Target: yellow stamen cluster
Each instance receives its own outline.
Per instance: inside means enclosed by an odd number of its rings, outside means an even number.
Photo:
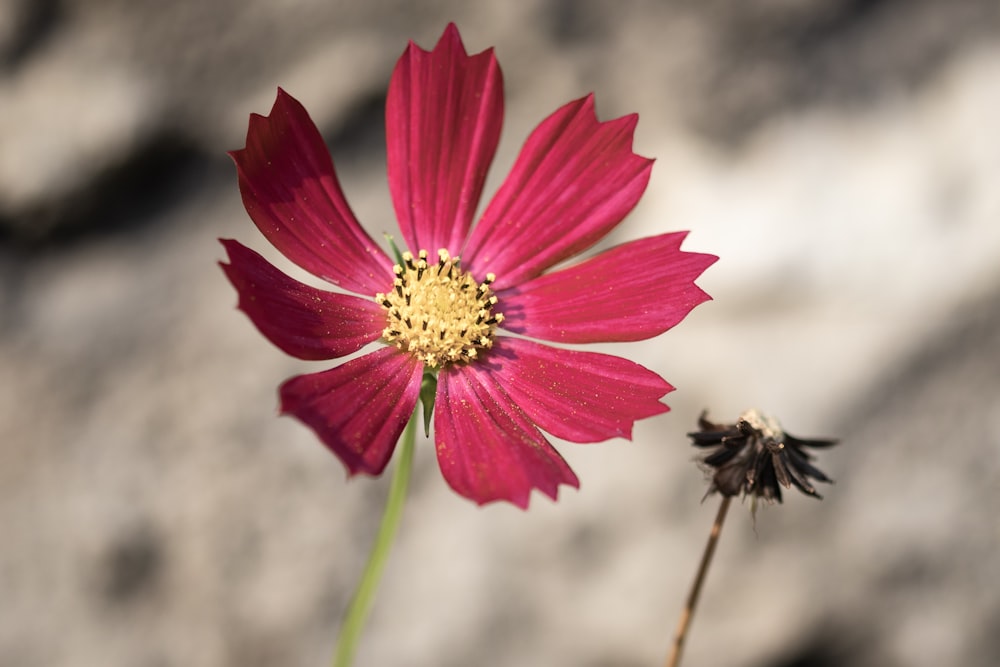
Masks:
[[[413,355],[432,368],[440,368],[450,363],[471,361],[477,358],[482,350],[492,347],[495,328],[504,319],[502,314],[492,312],[498,300],[489,287],[496,277],[491,272],[481,284],[459,267],[460,259],[441,249],[436,263],[427,263],[427,250],[421,250],[417,259],[409,251],[402,254],[404,266],[395,265],[393,290],[386,294],[378,293],[374,299],[386,309],[387,327],[382,331],[385,341]]]

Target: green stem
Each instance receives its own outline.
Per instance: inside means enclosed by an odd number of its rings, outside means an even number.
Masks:
[[[419,412],[419,405],[406,427],[402,436],[402,450],[395,468],[386,505],[377,536],[354,596],[344,618],[333,661],[334,667],[348,667],[352,664],[356,648],[371,608],[378,585],[401,518],[412,465],[416,428]]]

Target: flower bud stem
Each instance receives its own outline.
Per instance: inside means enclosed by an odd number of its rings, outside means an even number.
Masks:
[[[680,664],[681,653],[707,571],[712,559],[731,500],[731,496],[723,496],[714,522],[695,578],[679,621],[671,651],[666,663],[666,667],[676,667]]]
[[[387,502],[378,532],[369,558],[341,625],[341,630],[332,664],[336,667],[347,667],[352,664],[356,648],[371,608],[380,579],[399,524],[406,495],[412,464],[416,430],[420,414],[419,405],[404,430],[401,440],[401,450],[392,478]]]

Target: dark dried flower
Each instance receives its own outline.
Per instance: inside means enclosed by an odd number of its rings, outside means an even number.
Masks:
[[[716,424],[709,421],[704,411],[699,419],[700,432],[688,433],[693,445],[711,449],[700,461],[712,475],[712,485],[707,493],[717,491],[724,496],[747,495],[769,501],[782,501],[781,487],[789,488],[793,485],[806,495],[821,498],[809,479],[829,483],[833,481],[810,463],[813,457],[805,451],[804,447],[828,447],[836,444],[837,440],[823,439],[806,440],[794,437],[784,432],[777,420],[753,408],[742,413],[735,424]]]

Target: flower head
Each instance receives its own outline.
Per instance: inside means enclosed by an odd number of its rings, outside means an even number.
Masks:
[[[712,448],[700,461],[712,474],[712,484],[708,492],[717,491],[724,496],[747,495],[769,501],[782,501],[781,487],[789,488],[793,485],[806,495],[822,498],[808,479],[831,482],[825,474],[810,464],[812,457],[803,447],[827,447],[837,444],[835,440],[816,439],[810,440],[797,438],[784,432],[777,420],[753,408],[742,413],[735,424],[721,425],[709,422],[704,412],[699,419],[700,431],[688,434],[695,446]]]
[[[388,183],[406,250],[394,263],[362,229],[344,197],[323,140],[302,105],[281,89],[269,116],[251,115],[245,148],[232,153],[246,210],[263,235],[292,262],[344,291],[323,291],[296,281],[235,240],[222,240],[230,260],[221,266],[239,294],[239,306],[266,337],[285,352],[307,361],[341,358],[377,341],[383,344],[332,369],[291,378],[280,387],[281,410],[309,425],[352,474],[381,474],[416,403],[426,374],[436,379],[434,435],[440,469],[453,490],[479,503],[503,499],[525,508],[533,487],[555,499],[559,484],[578,486],[578,479],[541,432],[578,443],[630,436],[634,421],[668,411],[660,399],[673,388],[651,370],[616,356],[550,347],[530,339],[569,343],[645,340],[672,327],[708,297],[693,281],[717,258],[679,250],[686,233],[671,233],[627,243],[555,271],[549,269],[589,248],[611,231],[635,205],[647,185],[652,162],[630,150],[637,116],[598,122],[592,95],[570,102],[545,119],[529,136],[510,174],[473,227],[473,217],[499,137],[503,113],[502,75],[492,50],[468,56],[455,26],[450,24],[432,52],[410,44],[396,65],[389,87],[386,114]]]

